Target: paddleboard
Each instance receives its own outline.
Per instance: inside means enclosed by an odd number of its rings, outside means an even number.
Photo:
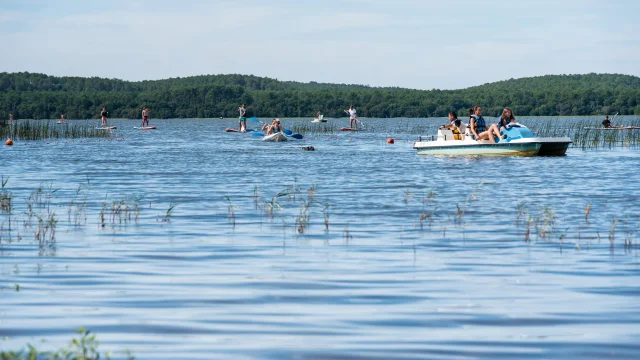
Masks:
[[[232,132],[239,133],[242,132],[236,129],[226,128],[225,131],[228,132]],[[251,132],[255,130],[251,129],[246,129],[245,133],[246,132]]]
[[[357,129],[352,128],[348,128],[342,127],[344,128],[340,128],[340,131],[357,131]]]
[[[98,127],[95,129],[100,130],[112,130],[117,129],[117,126],[112,126],[110,127]]]
[[[155,130],[156,128],[156,126],[148,126],[146,127],[134,127],[134,129],[145,130]]]

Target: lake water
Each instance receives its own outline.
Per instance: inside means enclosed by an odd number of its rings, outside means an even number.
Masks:
[[[101,351],[111,351],[115,359],[127,348],[139,359],[225,358],[386,359],[429,358],[638,358],[640,349],[640,267],[637,244],[640,215],[640,150],[622,148],[593,151],[570,149],[564,158],[457,158],[417,156],[411,146],[418,126],[433,131],[442,119],[363,119],[365,131],[354,133],[308,134],[304,140],[267,144],[248,134],[225,133],[223,128],[238,126],[235,120],[152,120],[158,131],[136,131],[139,121],[111,121],[119,127],[110,140],[22,142],[0,149],[0,167],[12,199],[12,214],[0,213],[0,350],[17,350],[30,343],[42,350],[59,348],[68,343],[77,327],[85,326],[98,335]],[[53,240],[50,227],[38,242],[38,216],[46,220],[57,219]],[[330,120],[329,126],[349,126],[346,119]],[[301,146],[314,146],[317,151],[302,151]],[[385,138],[393,137],[397,143],[387,146]],[[285,128],[296,121],[284,120]]]

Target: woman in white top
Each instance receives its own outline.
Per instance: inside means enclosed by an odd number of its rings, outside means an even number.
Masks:
[[[355,109],[354,108],[353,104],[351,104],[349,109],[344,111],[349,114],[350,118],[350,128],[355,129],[357,129],[357,113]]]

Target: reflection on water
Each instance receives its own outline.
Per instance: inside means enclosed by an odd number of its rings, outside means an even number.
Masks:
[[[119,122],[112,141],[20,143],[0,149],[6,191],[12,195],[11,212],[0,214],[0,350],[14,349],[46,339],[42,347],[56,348],[68,341],[76,327],[85,326],[99,335],[103,349],[130,349],[138,358],[352,358],[459,358],[470,357],[551,358],[610,357],[633,358],[639,351],[640,308],[637,303],[640,269],[637,255],[640,151],[632,150],[583,151],[572,148],[563,158],[456,158],[417,156],[411,148],[415,127],[435,128],[439,120],[366,119],[367,131],[355,133],[312,134],[302,141],[264,143],[249,135],[222,132],[235,121],[154,121],[158,131],[136,131],[134,122]],[[336,127],[345,126],[348,119],[334,120]],[[395,137],[396,145],[384,144],[387,137]],[[300,150],[311,144],[317,151]]]

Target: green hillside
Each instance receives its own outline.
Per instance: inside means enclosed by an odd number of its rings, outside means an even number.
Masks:
[[[249,75],[207,75],[150,81],[133,82],[114,79],[71,77],[58,77],[32,73],[0,73],[0,119],[6,119],[11,111],[16,118],[58,118],[62,112],[69,118],[97,118],[101,107],[106,105],[111,117],[139,118],[141,106],[149,106],[153,118],[236,117],[238,104],[247,103],[251,115],[266,117],[311,117],[319,110],[329,117],[344,116],[343,110],[352,102],[362,117],[425,117],[444,116],[452,109],[466,114],[466,109],[476,104],[484,107],[487,114],[498,114],[505,105],[511,107],[517,115],[537,115],[541,116],[602,114],[613,113],[640,115],[640,77],[615,74],[549,75],[529,78],[513,79],[456,90],[417,90],[397,88],[377,88],[363,85],[291,82]]]

